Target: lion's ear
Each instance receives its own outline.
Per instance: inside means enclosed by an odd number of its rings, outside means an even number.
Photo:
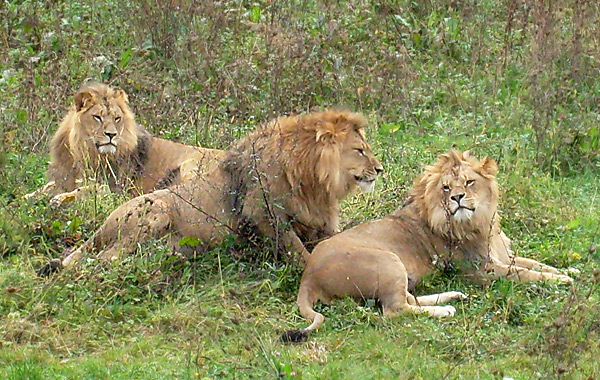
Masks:
[[[494,176],[496,175],[498,171],[498,167],[496,161],[488,157],[485,157],[480,163],[482,171],[486,174]]]
[[[115,89],[114,94],[114,98],[118,100],[120,99],[121,100],[128,104],[129,102],[128,97],[125,91],[121,89]]]
[[[95,102],[96,98],[94,94],[92,92],[85,90],[76,93],[74,97],[74,101],[76,109],[76,111],[80,111],[84,108],[88,107]]]

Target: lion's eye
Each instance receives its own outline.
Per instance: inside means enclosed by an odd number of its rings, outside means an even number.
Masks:
[[[115,117],[115,123],[119,123],[121,121],[121,117]]]
[[[102,122],[102,117],[97,115],[93,115],[93,117],[96,121],[101,122]]]
[[[472,180],[467,180],[466,182],[466,186],[472,186],[474,184],[475,180],[474,180],[470,179]]]
[[[365,153],[363,149],[355,149],[358,153],[360,156],[365,156]]]
[[[443,185],[443,191],[448,192],[450,190],[450,186],[448,185]]]

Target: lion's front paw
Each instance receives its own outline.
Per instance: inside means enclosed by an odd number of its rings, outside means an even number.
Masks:
[[[574,282],[574,279],[569,276],[565,275],[561,275],[557,274],[552,277],[552,280],[556,280],[567,284],[570,284]]]
[[[451,291],[449,295],[450,297],[450,299],[455,299],[464,300],[468,298],[468,296],[461,292],[455,291]]]
[[[451,317],[456,313],[456,309],[452,306],[449,305],[445,306],[434,306],[427,310],[427,311],[430,316],[438,318]]]
[[[23,196],[23,199],[29,199],[35,197],[36,197],[39,192],[36,189],[36,191],[26,194]]]

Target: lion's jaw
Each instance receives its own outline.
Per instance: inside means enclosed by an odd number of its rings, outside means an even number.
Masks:
[[[478,233],[488,233],[495,222],[498,199],[498,193],[497,184],[494,176],[496,169],[495,163],[487,158],[480,162],[474,159],[467,153],[452,152],[443,156],[435,165],[428,167],[423,175],[413,189],[413,197],[417,202],[421,216],[425,218],[428,224],[435,233],[448,238],[461,240],[468,239]]]
[[[109,142],[108,143],[104,143],[100,144],[96,143],[99,153],[104,154],[115,154],[117,150],[117,147],[115,143]]]
[[[374,179],[369,181],[362,180],[358,180],[358,185],[362,192],[372,192],[374,189],[375,180]]]

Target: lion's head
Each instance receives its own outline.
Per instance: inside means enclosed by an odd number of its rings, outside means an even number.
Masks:
[[[267,197],[269,202],[277,205],[276,209],[285,210],[286,219],[298,222],[298,229],[320,231],[330,235],[338,231],[338,203],[357,187],[367,190],[373,189],[373,183],[383,167],[373,154],[371,148],[365,139],[364,128],[367,122],[362,115],[346,111],[329,110],[297,116],[281,117],[271,122],[245,138],[229,152],[225,167],[232,174],[234,193],[245,196],[246,192],[253,193],[252,197],[256,199]],[[237,205],[235,210],[242,210]]]
[[[273,122],[274,127],[280,129],[284,140],[289,145],[288,178],[291,184],[300,187],[319,189],[324,188],[336,195],[338,200],[343,198],[350,192],[358,187],[365,191],[373,190],[375,178],[383,171],[383,167],[373,154],[370,146],[365,139],[364,128],[367,124],[365,119],[362,115],[346,111],[337,111],[329,110],[300,116],[280,118]]]
[[[418,178],[412,191],[411,198],[417,205],[420,215],[428,224],[434,232],[446,237],[454,239],[468,239],[475,233],[489,231],[497,220],[496,214],[499,194],[496,180],[497,166],[495,161],[487,157],[480,161],[470,155],[470,152],[451,151],[441,155],[436,163],[426,167],[424,173]]]
[[[50,179],[56,181],[59,188],[69,191],[75,189],[75,180],[84,170],[96,168],[102,162],[108,160],[114,162],[127,162],[129,157],[136,151],[141,138],[149,136],[148,132],[136,123],[132,112],[129,107],[126,93],[122,90],[98,83],[86,83],[75,93],[73,105],[61,123],[50,144],[51,163],[49,170]]]
[[[134,150],[137,144],[137,127],[135,123],[134,116],[129,107],[127,94],[122,89],[115,89],[103,84],[95,83],[87,83],[74,95],[74,107],[72,111],[77,115],[76,123],[71,129],[69,139],[71,148],[80,147],[85,147],[86,152],[79,152],[83,156],[87,154],[111,154],[124,155]]]

